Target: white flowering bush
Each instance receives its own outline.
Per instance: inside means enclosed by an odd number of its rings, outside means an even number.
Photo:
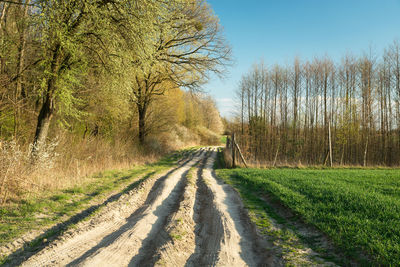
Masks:
[[[39,172],[49,170],[53,168],[55,164],[55,161],[58,155],[55,151],[59,141],[54,141],[41,146],[39,150],[35,154],[34,159],[31,154],[32,146],[30,146],[24,149],[15,141],[0,141],[0,203],[4,203],[12,192],[14,195],[18,189],[22,188],[29,189],[33,184],[31,178],[34,172]]]
[[[59,155],[56,151],[56,149],[59,143],[58,139],[56,139],[52,141],[52,142],[40,144],[36,144],[36,149],[32,149],[34,145],[32,143],[29,147],[29,154],[28,152],[29,157],[33,162],[31,163],[33,163],[31,167],[35,168],[35,170],[49,170],[53,168],[54,168],[55,163],[56,159]],[[31,151],[35,151],[33,155],[32,156]]]
[[[26,169],[25,166],[26,159],[25,155],[18,144],[14,141],[10,141],[8,142],[1,142],[0,145],[0,203],[5,202],[9,193],[10,187],[15,187],[15,183],[18,182],[16,178],[20,178],[20,174]]]

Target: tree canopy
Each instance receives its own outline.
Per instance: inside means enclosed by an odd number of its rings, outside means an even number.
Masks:
[[[221,75],[230,57],[230,49],[225,40],[217,18],[206,2],[201,0],[140,0],[136,1],[120,0],[63,1],[57,0],[21,0],[17,1],[5,1],[0,4],[0,57],[1,61],[0,136],[29,139],[29,133],[33,133],[33,152],[40,149],[41,144],[45,143],[54,117],[59,125],[65,129],[96,133],[100,127],[114,127],[120,130],[122,125],[136,120],[138,140],[143,144],[148,131],[147,122],[150,106],[160,102],[158,98],[171,90],[186,88],[192,91],[198,91],[201,85],[206,82],[211,71]],[[133,121],[132,116],[138,116]]]

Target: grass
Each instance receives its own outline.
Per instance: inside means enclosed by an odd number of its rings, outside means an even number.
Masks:
[[[243,198],[247,199],[247,203],[255,213],[262,205],[261,200],[253,197],[264,193],[270,195],[282,204],[289,208],[305,222],[314,226],[329,236],[336,246],[342,250],[348,258],[352,258],[364,264],[400,265],[400,170],[396,169],[302,169],[281,168],[277,169],[217,169],[217,175],[240,190]],[[363,262],[363,255],[367,255],[368,260]],[[264,207],[267,213],[272,214]]]
[[[172,240],[177,241],[184,239],[182,238],[188,233],[182,228],[183,220],[181,217],[177,217],[179,218],[175,218],[174,224],[169,233],[170,236]],[[196,165],[198,165],[198,163],[197,163],[192,167],[190,168],[187,174],[187,182],[189,186],[195,186],[195,177]],[[185,208],[181,204],[178,211],[176,212],[179,214],[183,212],[185,212]]]
[[[58,190],[43,192],[39,195],[20,200],[16,200],[7,205],[0,206],[0,245],[4,245],[30,231],[39,229],[65,221],[69,217],[78,213],[92,205],[93,199],[104,201],[111,192],[118,192],[123,193],[132,189],[140,184],[144,179],[175,166],[177,160],[191,153],[195,148],[189,148],[191,149],[181,150],[163,158],[159,161],[153,164],[137,166],[132,169],[123,171],[111,170],[96,174],[89,179],[83,184],[78,185],[62,190]],[[40,238],[31,242],[30,246],[34,247],[44,241],[49,237],[57,233],[50,231]]]
[[[227,135],[222,135],[224,136],[221,136],[220,142],[224,145],[226,144],[227,139]]]

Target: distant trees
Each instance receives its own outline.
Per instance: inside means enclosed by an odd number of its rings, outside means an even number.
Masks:
[[[351,164],[367,166],[376,164],[391,166],[399,164],[400,156],[400,95],[399,91],[400,79],[400,47],[398,42],[394,42],[385,51],[381,59],[377,59],[371,52],[358,58],[350,55],[343,57],[341,63],[335,63],[328,58],[315,59],[311,62],[301,62],[295,58],[293,65],[288,67],[274,66],[268,68],[262,63],[257,64],[242,78],[237,93],[237,102],[240,107],[238,123],[234,126],[239,143],[249,159],[273,165],[278,164],[328,164],[332,159],[332,163],[342,165]]]
[[[205,137],[202,143],[207,143],[215,134],[218,138],[217,142],[212,140],[208,143],[214,143],[219,144],[219,136],[224,129],[224,127],[215,102],[211,97],[200,93],[196,94],[189,92],[185,92],[178,88],[173,87],[167,89],[164,95],[155,97],[149,106],[146,121],[146,135],[152,135],[152,136],[173,131],[176,125],[181,125],[190,130],[193,135],[199,135],[201,138],[205,130],[211,138]]]

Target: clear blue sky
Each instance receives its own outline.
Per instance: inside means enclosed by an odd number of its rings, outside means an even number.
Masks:
[[[219,18],[224,29],[225,35],[233,50],[234,64],[226,78],[222,81],[214,77],[204,87],[217,101],[221,114],[229,117],[233,108],[232,101],[234,92],[242,75],[248,71],[252,64],[263,59],[267,65],[280,64],[290,64],[297,55],[302,60],[310,60],[314,57],[328,55],[335,61],[339,61],[342,56],[349,52],[356,55],[368,51],[371,46],[377,55],[381,55],[384,48],[396,39],[400,39],[400,0],[245,0],[207,0]]]

